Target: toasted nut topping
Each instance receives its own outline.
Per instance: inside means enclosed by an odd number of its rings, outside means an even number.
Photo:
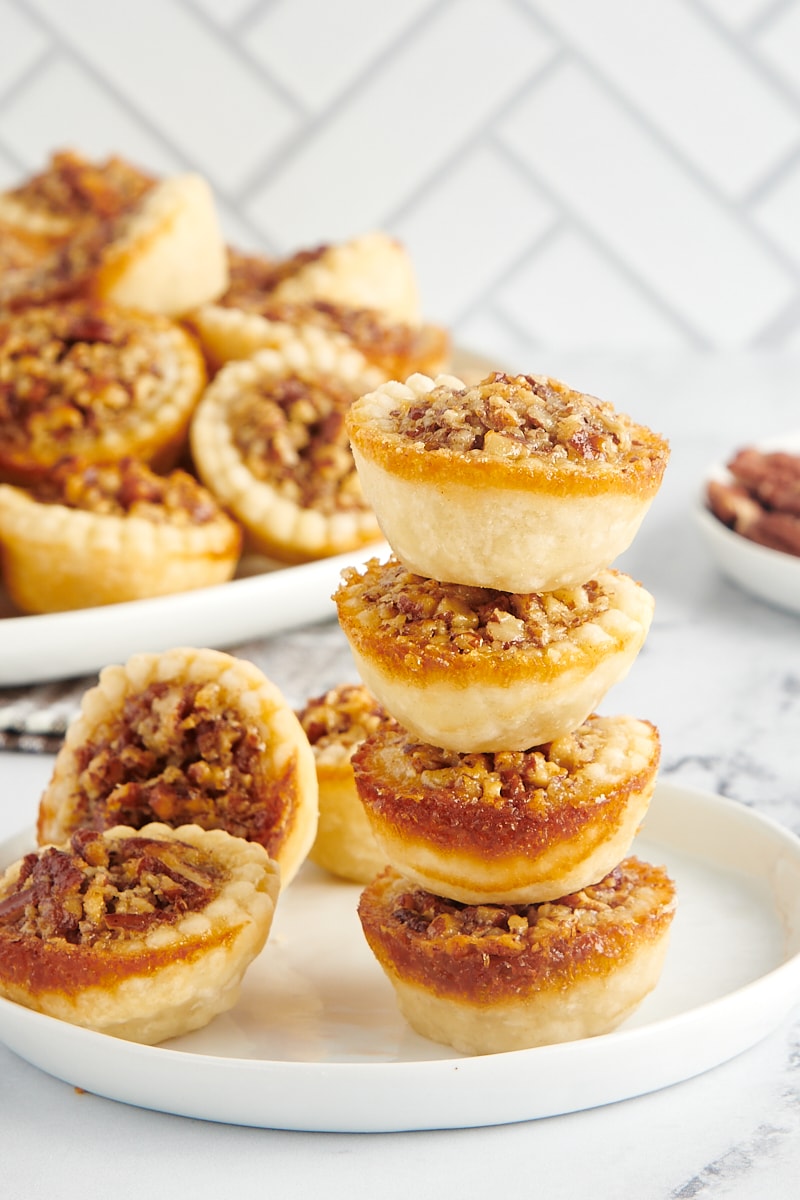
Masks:
[[[332,377],[315,379],[290,375],[276,379],[256,381],[243,388],[230,406],[230,422],[235,443],[248,469],[254,477],[273,486],[286,499],[303,508],[314,508],[327,515],[342,510],[363,509],[365,505],[345,429],[345,414],[353,399],[352,391]]]
[[[183,526],[205,524],[222,516],[222,511],[213,496],[186,472],[177,469],[166,476],[157,475],[144,464],[129,458],[113,463],[86,464],[75,458],[61,460],[46,478],[32,488],[33,497],[41,503],[52,503],[105,515],[134,516],[158,524],[168,523]]]

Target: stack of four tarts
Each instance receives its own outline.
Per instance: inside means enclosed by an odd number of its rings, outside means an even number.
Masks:
[[[346,571],[334,599],[361,678],[391,716],[351,756],[355,785],[387,868],[362,891],[358,910],[365,937],[396,992],[400,1010],[416,1032],[468,1054],[496,1053],[596,1035],[617,1027],[660,979],[675,902],[674,885],[663,869],[628,855],[655,788],[660,750],[658,732],[650,722],[594,712],[609,688],[626,674],[647,637],[654,600],[637,582],[609,566],[631,542],[659,486],[669,454],[665,440],[604,403],[546,377],[495,373],[472,387],[451,376],[412,376],[361,397],[350,410],[348,428],[361,482],[393,553]]]

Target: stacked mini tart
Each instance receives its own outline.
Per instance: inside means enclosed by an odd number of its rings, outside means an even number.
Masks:
[[[654,790],[661,749],[654,725],[628,716],[597,716],[594,710],[610,687],[627,673],[648,634],[654,600],[639,584],[609,565],[631,542],[661,482],[668,456],[667,442],[606,404],[548,378],[496,374],[471,387],[454,377],[414,375],[364,395],[352,406],[346,423],[363,489],[394,555],[345,572],[335,597],[340,620],[365,683],[392,718],[364,740],[351,757],[356,786],[378,845],[390,866],[363,891],[358,912],[367,941],[397,992],[400,1009],[417,1032],[471,1054],[511,1050],[604,1033],[622,1022],[658,982],[676,897],[667,873],[628,855]]]

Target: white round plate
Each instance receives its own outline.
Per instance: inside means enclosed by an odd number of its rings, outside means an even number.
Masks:
[[[283,1129],[362,1132],[477,1126],[515,1122],[597,1106],[656,1090],[707,1070],[754,1044],[778,1026],[800,1000],[800,839],[742,805],[709,794],[659,784],[636,852],[648,861],[665,863],[677,884],[678,904],[666,966],[658,987],[629,1021],[615,1033],[587,1040],[492,1056],[466,1057],[414,1035],[398,1015],[392,989],[366,946],[355,911],[359,887],[337,882],[308,863],[281,899],[269,943],[247,974],[238,1006],[203,1030],[158,1047],[147,1047],[97,1034],[0,1000],[0,1038],[23,1059],[72,1085],[129,1104],[206,1120]],[[31,846],[29,833],[0,845],[0,861],[11,862]]]
[[[12,611],[0,588],[0,687],[64,679],[95,672],[108,663],[125,661],[137,651],[160,652],[182,644],[223,648],[334,617],[336,612],[331,596],[338,586],[343,568],[389,552],[385,543],[379,542],[352,552],[301,565],[249,572],[251,566],[245,559],[242,575],[228,583],[177,594],[96,608],[32,616],[9,615]],[[262,566],[265,560],[251,560]]]
[[[751,594],[773,605],[800,614],[800,557],[759,545],[732,531],[711,513],[706,502],[706,488],[709,481],[731,482],[732,476],[723,463],[717,463],[708,470],[696,508],[696,520],[721,571],[730,579]],[[757,448],[765,452],[780,450],[800,454],[800,431],[795,431],[766,442],[759,442]]]

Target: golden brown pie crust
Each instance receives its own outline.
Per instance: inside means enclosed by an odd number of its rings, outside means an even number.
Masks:
[[[0,561],[8,594],[23,613],[40,613],[99,606],[175,593],[226,582],[234,574],[242,542],[241,531],[208,491],[186,472],[176,470],[164,476],[155,474],[145,464],[126,458],[117,463],[87,463],[66,458],[30,491],[0,483]]]

